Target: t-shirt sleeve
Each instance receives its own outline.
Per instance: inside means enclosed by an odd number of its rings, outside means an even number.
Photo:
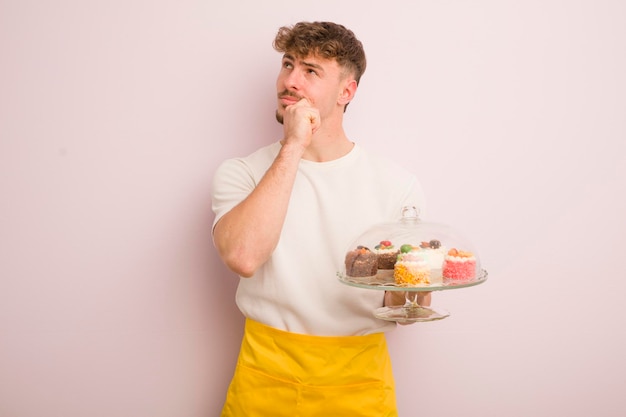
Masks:
[[[223,162],[217,169],[213,177],[211,197],[212,199],[212,209],[215,215],[213,223],[213,229],[222,216],[227,213],[247,197],[257,185],[252,171],[242,159],[230,159]]]

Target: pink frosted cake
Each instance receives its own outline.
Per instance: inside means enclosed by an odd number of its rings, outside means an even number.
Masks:
[[[476,257],[470,252],[458,250],[454,248],[449,250],[444,259],[442,273],[444,282],[462,282],[471,280],[476,277]]]
[[[430,284],[430,269],[428,263],[424,257],[419,254],[419,249],[410,245],[402,245],[401,249],[394,267],[394,279],[396,284],[400,286],[411,286],[426,285]]]

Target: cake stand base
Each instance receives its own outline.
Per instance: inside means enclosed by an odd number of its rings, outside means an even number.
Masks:
[[[374,311],[374,316],[380,319],[390,321],[394,321],[401,324],[405,324],[419,322],[425,322],[439,320],[443,319],[449,316],[448,312],[440,309],[436,309],[417,305],[413,305],[405,306],[399,306],[383,307],[379,308]]]

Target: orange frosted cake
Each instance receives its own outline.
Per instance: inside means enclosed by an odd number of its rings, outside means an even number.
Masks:
[[[430,284],[430,269],[427,261],[419,252],[419,248],[408,245],[402,245],[394,267],[394,279],[396,284],[400,286],[409,286],[426,285]]]

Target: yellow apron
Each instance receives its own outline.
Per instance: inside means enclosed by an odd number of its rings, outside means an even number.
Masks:
[[[229,388],[222,413],[222,417],[366,417],[397,417],[396,401],[392,369],[384,334],[380,333],[363,336],[334,337],[330,336],[314,336],[290,333],[247,319],[240,353],[234,376]]]

